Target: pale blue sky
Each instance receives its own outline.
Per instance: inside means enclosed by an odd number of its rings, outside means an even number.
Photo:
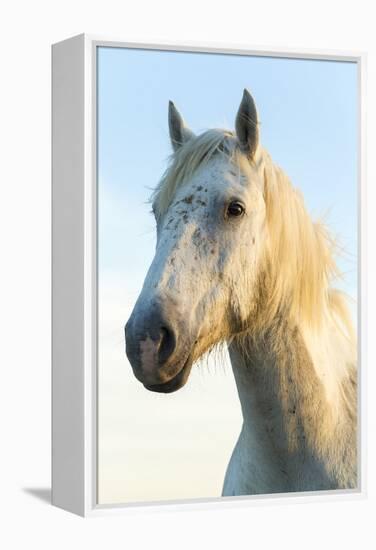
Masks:
[[[213,127],[232,128],[244,86],[248,88],[255,98],[261,123],[261,140],[274,159],[289,175],[294,185],[303,192],[308,209],[314,216],[327,215],[327,222],[350,256],[350,260],[339,260],[340,267],[346,274],[346,290],[354,296],[356,289],[357,191],[357,67],[355,63],[177,52],[138,50],[102,47],[98,49],[98,161],[99,183],[99,269],[123,272],[126,277],[143,278],[154,251],[154,225],[146,201],[165,168],[170,149],[167,125],[167,107],[169,98],[173,100],[194,132]]]

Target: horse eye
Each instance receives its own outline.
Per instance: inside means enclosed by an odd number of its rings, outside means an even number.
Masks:
[[[227,215],[231,217],[239,217],[243,215],[245,211],[244,207],[241,203],[237,201],[232,201],[228,206],[227,211]]]

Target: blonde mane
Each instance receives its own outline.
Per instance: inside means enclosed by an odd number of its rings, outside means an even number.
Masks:
[[[334,258],[336,246],[323,223],[313,222],[305,207],[303,197],[299,191],[293,187],[285,173],[271,161],[270,156],[264,153],[264,196],[266,208],[266,221],[268,229],[268,239],[265,247],[263,273],[264,284],[267,288],[268,315],[273,319],[281,309],[289,312],[292,318],[306,323],[313,328],[318,327],[331,308],[333,301],[337,302],[339,294],[330,287],[333,278],[339,274]]]
[[[334,258],[336,246],[323,223],[313,222],[305,207],[303,198],[300,192],[294,188],[284,172],[274,164],[267,151],[259,146],[255,158],[251,160],[242,153],[232,132],[220,129],[213,129],[191,139],[171,155],[168,166],[152,195],[151,199],[156,217],[160,218],[165,214],[178,189],[188,182],[196,170],[207,162],[215,155],[225,155],[228,162],[237,167],[240,173],[247,163],[263,171],[267,235],[260,267],[259,299],[250,313],[250,325],[266,328],[280,314],[286,315],[295,322],[304,323],[312,329],[317,328],[328,315],[341,320],[341,328],[345,327],[346,336],[353,338],[352,324],[347,310],[345,295],[330,287],[333,278],[339,274]]]

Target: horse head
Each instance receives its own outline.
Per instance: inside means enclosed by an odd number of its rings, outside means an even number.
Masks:
[[[174,152],[170,164],[153,195],[153,209],[157,226],[157,240],[156,251],[142,289],[126,327],[126,352],[136,377],[150,390],[165,393],[175,391],[185,385],[194,362],[215,345],[229,338],[244,327],[252,310],[260,260],[265,222],[264,184],[262,162],[258,144],[258,121],[254,100],[246,89],[236,116],[235,132],[213,129],[197,136],[188,128],[173,103],[169,103],[169,131]]]

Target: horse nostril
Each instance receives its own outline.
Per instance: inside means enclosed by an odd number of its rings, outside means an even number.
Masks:
[[[176,338],[174,332],[170,329],[166,327],[161,327],[160,332],[160,338],[158,350],[158,358],[160,365],[166,362],[172,354],[175,349],[176,345]]]

